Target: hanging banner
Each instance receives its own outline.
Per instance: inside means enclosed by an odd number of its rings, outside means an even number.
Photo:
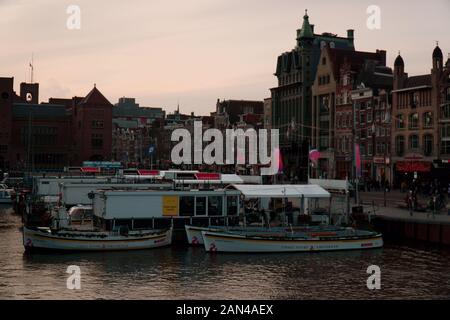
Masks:
[[[359,144],[355,144],[355,160],[356,174],[357,178],[360,178],[361,176],[361,161],[360,148]]]

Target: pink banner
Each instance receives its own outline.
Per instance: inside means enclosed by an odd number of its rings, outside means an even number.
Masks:
[[[359,179],[361,176],[361,163],[360,148],[359,144],[355,144],[355,161],[356,171],[356,175]]]

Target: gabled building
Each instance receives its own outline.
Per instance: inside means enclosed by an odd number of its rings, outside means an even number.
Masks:
[[[72,163],[80,164],[84,161],[107,161],[111,160],[112,144],[112,105],[95,86],[78,104],[74,104],[72,111],[73,148]]]
[[[312,87],[315,79],[322,48],[327,47],[344,50],[354,51],[354,32],[351,28],[347,32],[347,37],[340,37],[336,34],[328,33],[317,34],[314,30],[314,25],[310,24],[309,17],[306,12],[303,18],[302,28],[297,31],[296,44],[295,48],[278,56],[275,75],[278,80],[278,86],[271,89],[272,113],[272,129],[280,129],[280,146],[285,175],[290,178],[298,177],[300,181],[306,181],[308,147],[311,143],[312,125]]]
[[[321,155],[317,167],[312,170],[313,176],[331,179],[337,177],[337,171],[340,171],[339,176],[349,169],[351,160],[348,156],[352,149],[354,132],[352,131],[353,121],[351,90],[355,88],[356,77],[362,71],[365,64],[369,62],[377,66],[385,67],[386,61],[386,53],[383,49],[372,52],[353,51],[331,48],[326,46],[322,49],[312,90],[312,123],[311,146],[319,150]],[[339,164],[337,160],[338,154],[340,159]],[[347,164],[341,165],[342,161]]]

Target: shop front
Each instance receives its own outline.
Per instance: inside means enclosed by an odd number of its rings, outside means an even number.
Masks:
[[[422,183],[426,183],[431,182],[432,178],[431,172],[432,170],[432,163],[427,161],[420,161],[414,160],[412,161],[399,161],[395,163],[394,168],[394,181],[395,187],[400,187],[404,182],[408,186],[410,186],[414,179],[415,179]]]

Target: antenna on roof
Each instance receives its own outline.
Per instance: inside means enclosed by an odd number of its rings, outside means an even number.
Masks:
[[[33,81],[33,75],[34,71],[33,60],[34,56],[33,58],[33,54],[32,52],[31,62],[29,63],[30,71],[30,82],[32,85]]]

